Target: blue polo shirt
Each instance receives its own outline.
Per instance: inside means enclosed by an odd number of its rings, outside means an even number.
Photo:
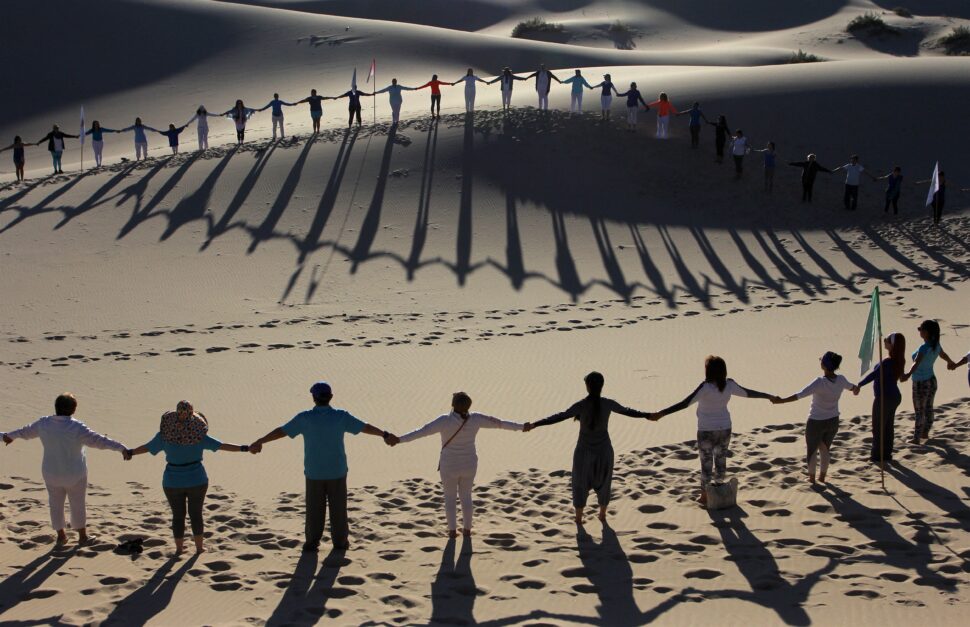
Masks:
[[[167,463],[163,476],[163,488],[187,488],[208,484],[208,478],[202,462],[203,452],[207,450],[216,452],[223,443],[207,435],[200,443],[189,445],[174,444],[164,440],[160,432],[145,446],[150,454],[156,455],[160,452],[165,452]]]
[[[309,410],[300,413],[282,427],[283,432],[292,439],[302,434],[304,441],[304,472],[307,479],[320,480],[338,479],[347,475],[348,467],[344,444],[344,434],[349,433],[355,435],[361,432],[367,424],[346,411],[328,406],[317,406]]]
[[[923,343],[912,355],[913,362],[922,354],[922,360],[919,365],[912,373],[912,380],[916,382],[928,381],[934,377],[934,364],[942,351],[941,345],[938,342],[935,348],[931,348],[927,343]]]

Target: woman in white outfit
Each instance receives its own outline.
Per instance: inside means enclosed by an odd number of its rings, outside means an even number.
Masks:
[[[208,149],[208,135],[209,131],[208,122],[208,117],[221,117],[217,114],[208,113],[204,105],[200,105],[195,114],[186,124],[186,126],[195,121],[197,126],[198,146],[198,150],[203,151]]]
[[[118,451],[126,457],[126,448],[120,443],[93,431],[73,417],[78,403],[72,394],[61,394],[55,401],[55,415],[43,417],[20,429],[2,435],[2,439],[8,445],[17,439],[29,439],[40,438],[44,448],[42,471],[49,497],[51,523],[57,534],[57,544],[66,544],[64,505],[66,497],[70,502],[71,527],[79,533],[79,543],[87,543],[85,502],[87,483],[87,471],[84,447]]]
[[[474,111],[474,107],[476,94],[476,82],[480,82],[488,84],[488,82],[474,75],[473,68],[468,68],[466,75],[455,81],[454,85],[460,82],[464,82],[465,86],[465,95],[466,113],[470,113]]]
[[[468,394],[456,391],[452,399],[453,412],[442,415],[420,428],[397,438],[390,438],[388,444],[393,445],[409,442],[434,434],[440,434],[442,445],[439,463],[439,470],[441,475],[449,537],[457,537],[457,508],[456,495],[460,498],[463,518],[463,535],[471,536],[473,514],[472,491],[478,463],[475,442],[479,429],[501,429],[523,431],[524,424],[504,421],[481,413],[469,413],[472,401]]]

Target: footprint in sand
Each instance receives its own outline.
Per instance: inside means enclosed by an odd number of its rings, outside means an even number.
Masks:
[[[724,574],[719,571],[710,569],[702,569],[704,568],[687,571],[684,575],[684,577],[690,579],[701,579],[708,580],[720,577]]]

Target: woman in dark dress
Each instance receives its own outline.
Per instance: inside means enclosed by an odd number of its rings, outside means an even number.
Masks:
[[[603,398],[601,394],[604,383],[604,376],[597,372],[591,372],[584,379],[588,394],[585,398],[575,403],[566,410],[534,423],[527,423],[523,431],[529,431],[535,428],[559,423],[574,417],[580,424],[579,435],[573,458],[572,475],[572,497],[577,524],[582,524],[584,511],[590,490],[596,491],[599,508],[599,520],[605,521],[610,498],[614,459],[614,452],[608,430],[610,414],[614,412],[631,417],[648,418],[650,413],[630,409],[609,398]]]
[[[872,439],[870,459],[873,463],[892,462],[894,449],[894,424],[896,411],[901,403],[901,395],[898,384],[905,371],[905,337],[899,333],[892,333],[884,339],[884,346],[889,355],[879,364],[861,381],[857,385],[857,390],[873,382],[874,396],[872,414]]]

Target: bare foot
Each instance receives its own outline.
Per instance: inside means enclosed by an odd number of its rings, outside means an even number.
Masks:
[[[809,483],[814,484],[816,483],[816,479],[815,475],[811,474],[806,475],[808,476]]]
[[[697,501],[700,505],[705,506],[707,505],[707,496],[706,491],[701,491],[698,496]]]
[[[607,512],[605,508],[601,508],[601,509],[598,515],[598,519],[602,522],[605,522],[607,518]]]
[[[452,539],[458,538],[457,537],[457,530],[448,530],[448,537]]]
[[[826,483],[826,477],[825,473],[821,473],[818,478],[818,481],[821,483]]]
[[[472,535],[472,530],[470,529],[463,529],[463,536],[466,537],[471,537]]]
[[[57,531],[56,545],[61,546],[65,545],[67,543],[68,539],[65,532],[62,530]]]

